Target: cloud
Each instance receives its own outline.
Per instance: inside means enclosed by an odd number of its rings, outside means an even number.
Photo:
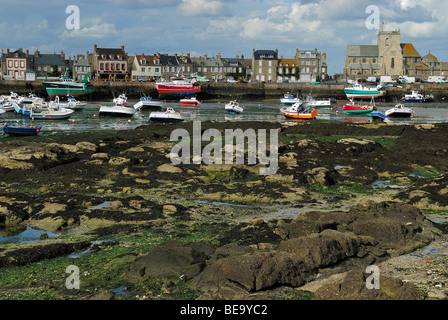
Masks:
[[[191,16],[223,16],[231,14],[231,8],[228,1],[218,0],[182,0],[182,3],[178,6],[179,11],[182,15]]]

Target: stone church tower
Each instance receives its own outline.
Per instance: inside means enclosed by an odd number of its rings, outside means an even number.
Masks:
[[[391,75],[393,77],[397,77],[405,74],[405,69],[404,65],[403,60],[402,50],[400,42],[400,30],[392,31],[384,31],[382,28],[378,33],[378,39],[377,43],[378,47],[379,59],[381,66],[381,74]]]

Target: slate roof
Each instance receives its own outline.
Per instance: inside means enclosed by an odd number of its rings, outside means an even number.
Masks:
[[[65,66],[65,62],[59,54],[41,54],[39,53],[37,57],[35,55],[35,65],[39,66],[40,65],[50,65]]]
[[[258,50],[254,52],[254,56],[255,60],[266,59],[272,59],[277,60],[278,58],[278,54],[276,51],[272,50]],[[270,55],[274,56],[272,58],[266,57],[260,57],[263,56],[270,56]]]
[[[348,55],[350,57],[378,57],[379,55],[378,46],[376,45],[349,45],[347,49]]]

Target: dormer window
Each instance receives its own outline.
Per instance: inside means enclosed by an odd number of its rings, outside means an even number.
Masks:
[[[155,59],[154,62],[157,66],[158,65],[160,64],[160,60],[159,59]]]
[[[111,60],[114,60],[114,55],[112,54],[109,56]]]
[[[107,59],[107,58],[106,54],[103,54],[102,57],[103,60]]]
[[[122,60],[122,55],[119,55],[116,57],[120,60]]]
[[[142,66],[143,65],[146,65],[146,60],[144,57],[141,61]]]

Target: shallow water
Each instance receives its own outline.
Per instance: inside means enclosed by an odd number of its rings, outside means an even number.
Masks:
[[[19,125],[43,125],[40,135],[45,136],[57,134],[66,134],[84,132],[134,129],[139,126],[149,124],[148,118],[151,111],[147,110],[138,111],[132,118],[99,117],[99,109],[101,104],[110,103],[110,101],[99,101],[90,103],[81,111],[76,111],[69,119],[61,120],[32,120],[28,117],[11,112],[0,115],[0,128],[5,123],[13,122]],[[172,107],[183,115],[187,121],[256,121],[273,122],[285,124],[292,124],[297,123],[284,117],[278,109],[282,106],[279,101],[266,100],[254,102],[248,101],[241,103],[245,110],[243,114],[232,115],[225,112],[224,107],[227,101],[217,102],[204,102],[198,107],[181,106],[179,102],[173,101],[165,102],[165,107]],[[448,122],[448,103],[428,103],[424,104],[408,104],[415,112],[415,117],[408,119],[387,120],[391,124],[422,124]],[[333,107],[319,108],[317,119],[333,121],[339,121],[357,123],[378,122],[369,116],[344,115],[341,108],[342,102]],[[394,103],[376,103],[378,111],[383,113],[388,109],[394,106]],[[137,101],[130,101],[131,105]],[[5,137],[0,134],[0,139]]]
[[[20,230],[9,232],[8,230],[4,230],[5,232],[0,233],[0,244],[20,244],[39,241],[42,234],[47,234],[49,238],[54,238],[59,236],[59,234],[53,233],[48,231],[38,230],[34,229],[28,226],[25,230]]]

